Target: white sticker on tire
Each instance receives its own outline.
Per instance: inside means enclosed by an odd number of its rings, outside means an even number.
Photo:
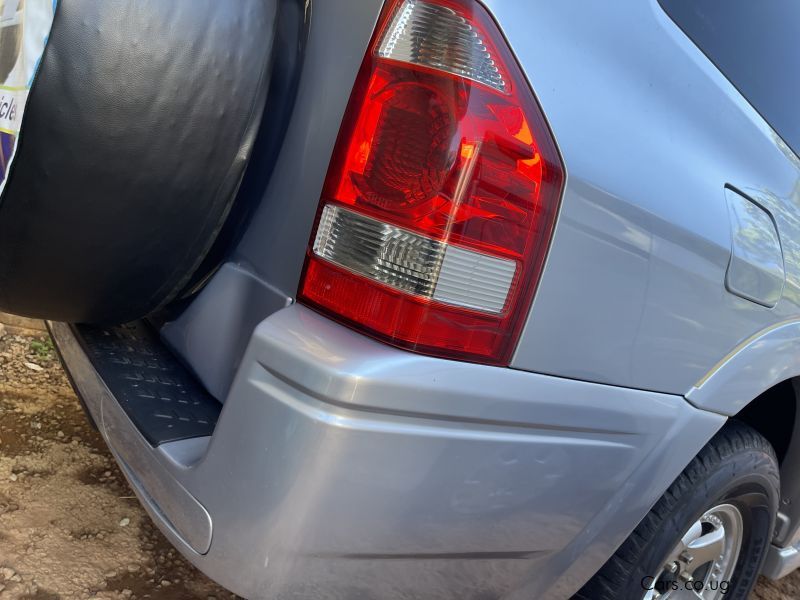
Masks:
[[[4,188],[7,173],[15,154],[25,107],[32,82],[41,60],[53,22],[56,8],[57,0],[0,0],[0,194]]]

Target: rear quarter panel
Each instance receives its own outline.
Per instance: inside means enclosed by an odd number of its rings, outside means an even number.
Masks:
[[[800,312],[798,292],[800,165],[796,156],[722,74],[665,14],[656,1],[626,0],[610,6],[594,2],[518,4],[509,0],[492,0],[487,3],[502,26],[539,99],[562,152],[568,176],[557,229],[532,310],[512,364],[516,368],[624,386],[684,394],[724,365],[724,358],[746,340],[755,340],[779,323],[795,320]],[[726,184],[745,192],[773,214],[782,239],[787,279],[782,298],[772,310],[728,293],[724,285],[731,249],[731,235],[725,197]],[[759,375],[759,386],[766,387],[776,374]]]

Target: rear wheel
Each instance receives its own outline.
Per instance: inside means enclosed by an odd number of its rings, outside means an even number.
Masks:
[[[577,598],[588,600],[676,600],[680,598],[695,598],[705,600],[746,599],[755,583],[771,538],[779,495],[779,480],[777,459],[769,442],[749,426],[732,421],[711,440],[676,480],[615,554],[578,594]]]

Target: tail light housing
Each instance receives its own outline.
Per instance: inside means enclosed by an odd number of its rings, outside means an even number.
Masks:
[[[299,291],[300,301],[374,337],[410,350],[431,355],[490,364],[508,364],[525,321],[550,242],[564,178],[563,168],[549,129],[527,83],[498,28],[484,8],[472,0],[393,0],[385,7],[354,86],[326,178]]]

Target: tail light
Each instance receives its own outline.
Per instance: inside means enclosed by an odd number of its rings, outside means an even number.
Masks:
[[[564,176],[560,159],[547,126],[522,73],[494,22],[482,7],[472,0],[393,0],[385,8],[356,81],[330,164],[300,286],[299,300],[347,324],[397,346],[427,354],[491,364],[508,364],[523,326],[548,250]]]

